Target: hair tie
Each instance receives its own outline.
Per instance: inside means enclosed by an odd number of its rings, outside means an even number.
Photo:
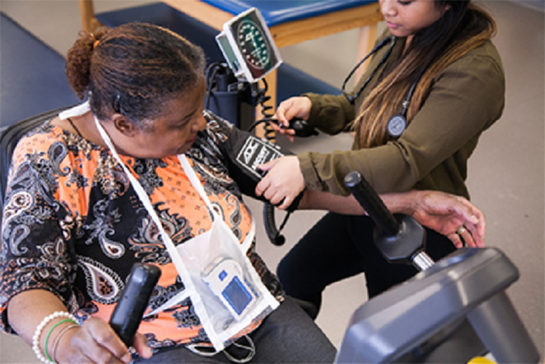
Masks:
[[[95,50],[99,43],[99,41],[96,37],[94,33],[90,32],[92,33],[89,33],[89,37],[90,35],[92,42],[93,40],[92,49]]]

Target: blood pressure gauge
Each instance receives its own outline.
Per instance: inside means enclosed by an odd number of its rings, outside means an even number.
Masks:
[[[216,36],[217,42],[226,60],[236,76],[245,78],[249,82],[257,82],[277,67],[282,63],[278,50],[274,42],[267,26],[259,11],[255,8],[251,8],[232,19],[224,24],[222,32]]]
[[[270,56],[269,47],[261,30],[257,26],[254,22],[247,20],[243,20],[238,27],[236,37],[237,35],[237,41],[243,56],[250,65],[258,69],[264,69],[270,62]]]

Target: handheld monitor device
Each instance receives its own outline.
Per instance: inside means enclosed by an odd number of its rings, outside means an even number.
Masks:
[[[236,76],[245,78],[249,82],[254,83],[260,80],[282,63],[279,52],[274,42],[266,24],[258,9],[252,8],[238,15],[224,24],[222,32],[216,36],[216,40],[226,60]]]
[[[212,291],[224,304],[237,320],[246,312],[245,310],[255,301],[254,292],[249,284],[244,278],[242,270],[239,264],[233,259],[226,258],[221,259],[210,266],[204,274],[203,278],[205,282]]]

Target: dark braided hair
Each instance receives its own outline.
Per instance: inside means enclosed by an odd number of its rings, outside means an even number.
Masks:
[[[115,28],[102,28],[95,32],[82,34],[67,54],[66,71],[71,87],[81,99],[89,95],[91,109],[98,119],[106,119],[114,112],[121,113],[138,126],[140,120],[153,118],[161,113],[161,103],[177,94],[191,90],[203,75],[205,60],[203,50],[170,30],[146,23],[128,23]]]

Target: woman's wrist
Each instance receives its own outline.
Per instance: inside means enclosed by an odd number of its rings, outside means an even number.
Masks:
[[[69,323],[63,325],[56,334],[54,338],[52,339],[51,344],[49,347],[51,349],[49,350],[50,356],[54,362],[58,362],[57,357],[57,349],[63,337],[65,337],[68,332],[75,328],[79,328],[81,326],[78,324],[73,323]],[[61,345],[61,347],[66,347],[66,345]]]
[[[417,200],[416,196],[417,190],[411,190],[411,191],[399,193],[392,193],[382,194],[381,197],[383,201],[389,210],[393,213],[397,213],[404,214],[410,216],[414,214],[416,207]]]
[[[32,348],[36,356],[41,362],[46,363],[54,362],[51,358],[48,352],[47,344],[50,343],[49,339],[54,330],[58,328],[62,324],[68,323],[77,324],[75,316],[65,311],[56,311],[44,317],[41,322],[37,325],[32,338]],[[47,326],[49,328],[45,336],[43,334]],[[43,345],[41,339],[44,336]]]

